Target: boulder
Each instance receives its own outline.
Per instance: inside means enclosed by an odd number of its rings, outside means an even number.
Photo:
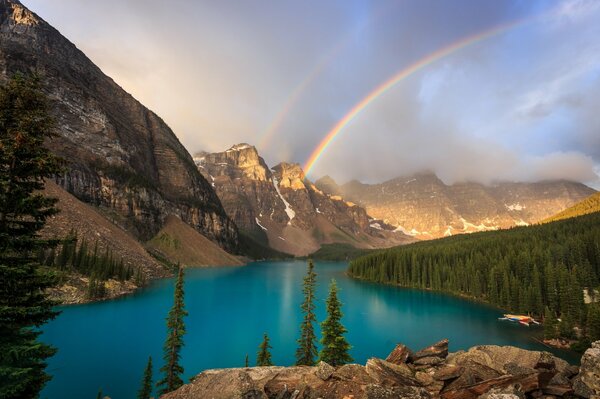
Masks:
[[[457,378],[461,375],[464,370],[463,366],[448,365],[438,369],[434,374],[433,378],[440,381],[446,381],[451,380]]]
[[[398,365],[376,358],[372,358],[367,361],[365,368],[368,375],[378,384],[384,386],[419,386],[421,385],[414,375],[411,369],[407,365],[403,364]]]
[[[419,359],[429,357],[433,357],[446,358],[448,354],[448,340],[444,339],[434,344],[415,353],[411,356],[415,361]]]
[[[319,378],[324,381],[328,380],[335,371],[335,368],[327,363],[322,361],[320,361],[317,365],[317,370],[315,371],[315,375]]]
[[[396,364],[402,364],[406,363],[412,357],[412,352],[407,346],[402,344],[398,344],[385,360],[388,362]]]
[[[474,347],[463,353],[455,355],[448,359],[448,363],[459,365],[467,361],[487,366],[503,374],[507,372],[506,365],[512,364],[516,364],[521,368],[525,368],[533,370],[554,370],[557,372],[562,372],[566,370],[569,365],[566,361],[558,358],[547,352],[530,351],[510,346],[483,345]]]
[[[447,386],[445,390],[459,390],[475,384],[479,382],[497,378],[501,376],[502,374],[495,370],[487,366],[476,363],[470,360],[463,362],[461,366],[463,369],[459,377],[450,382]]]
[[[431,366],[438,365],[444,362],[445,360],[444,358],[431,356],[429,357],[423,357],[418,359],[414,361],[413,365],[424,366]]]
[[[366,387],[366,399],[396,399],[400,398],[405,399],[429,399],[430,395],[425,389],[411,386],[407,387],[383,387],[376,385],[370,385]],[[355,399],[352,397],[348,396],[342,399]]]
[[[441,394],[442,399],[475,399],[484,394],[489,392],[494,389],[500,389],[507,388],[511,386],[518,387],[518,392],[526,393],[534,391],[539,388],[538,373],[531,373],[533,374],[522,376],[502,375],[502,376],[492,379],[487,380],[462,388],[446,390]]]
[[[579,375],[575,379],[573,383],[574,388],[577,395],[587,398],[600,394],[600,340],[593,343],[591,348],[587,349],[582,357]]]

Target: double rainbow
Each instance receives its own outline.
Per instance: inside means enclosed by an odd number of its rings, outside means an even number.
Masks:
[[[261,135],[258,141],[258,148],[263,151],[267,149],[271,143],[274,136],[278,132],[288,115],[302,97],[304,93],[332,62],[336,60],[340,54],[350,46],[352,42],[352,35],[346,35],[341,41],[337,43],[330,53],[324,57],[318,62],[304,79],[297,85],[286,99],[284,104]],[[382,17],[388,14],[389,10],[398,4],[392,3],[386,7],[379,7],[358,29],[359,32],[371,25]]]
[[[398,72],[386,81],[377,87],[352,108],[327,134],[313,151],[304,166],[305,175],[308,175],[314,166],[333,141],[350,122],[362,111],[374,101],[392,88],[400,82],[415,73],[431,64],[459,50],[505,32],[516,27],[527,21],[520,20],[497,27],[469,36],[434,52],[421,59]]]

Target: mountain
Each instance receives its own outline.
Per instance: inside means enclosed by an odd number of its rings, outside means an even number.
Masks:
[[[234,256],[226,252],[221,248],[175,216],[169,216],[164,226],[155,237],[146,244],[148,248],[160,258],[165,258],[172,262],[177,262],[184,265],[205,266],[215,265],[232,266],[238,266],[244,264],[241,260]]]
[[[142,244],[128,232],[115,225],[102,214],[98,208],[84,203],[51,181],[46,181],[45,195],[58,199],[57,206],[61,211],[49,219],[41,232],[41,236],[45,238],[67,237],[72,231],[76,231],[79,243],[86,241],[90,247],[97,246],[100,253],[110,250],[114,258],[122,260],[125,266],[135,271],[139,270],[144,281],[169,276],[170,272],[165,269],[163,265],[150,255]],[[51,297],[65,304],[81,303],[90,300],[86,296],[89,278],[77,272],[71,272],[62,279],[58,287],[50,291]],[[121,282],[111,278],[106,284],[107,288],[106,298],[111,298],[130,293],[143,284],[133,280]]]
[[[580,202],[549,218],[542,221],[545,222],[549,222],[576,217],[596,212],[600,212],[600,193],[595,193]]]
[[[0,82],[4,82],[16,72],[36,72],[41,75],[45,90],[51,101],[52,112],[57,122],[59,137],[48,143],[50,149],[68,161],[67,172],[55,180],[59,185],[83,201],[105,210],[114,222],[133,233],[136,238],[145,241],[155,236],[163,227],[168,217],[174,215],[225,249],[235,251],[238,245],[238,234],[236,226],[227,216],[214,190],[198,171],[190,155],[163,120],[145,107],[120,87],[59,32],[16,0],[0,0]]]
[[[226,211],[243,233],[277,250],[297,255],[306,255],[319,249],[322,244],[339,243],[349,244],[359,248],[376,248],[402,244],[410,241],[409,237],[399,232],[393,232],[391,227],[370,218],[362,207],[346,201],[340,196],[325,194],[307,180],[299,164],[281,163],[270,169],[254,147],[244,143],[233,146],[226,151],[214,153],[199,153],[193,156],[199,170],[213,185]]]
[[[501,183],[490,186],[474,183],[458,183],[446,186],[435,174],[423,173],[408,177],[401,177],[378,184],[364,184],[355,180],[340,186],[330,176],[320,179],[314,183],[320,190],[331,195],[340,195],[364,207],[370,215],[396,227],[396,229],[421,239],[429,239],[469,232],[493,230],[536,223],[582,200],[596,191],[580,183],[564,181],[553,181],[534,183]]]

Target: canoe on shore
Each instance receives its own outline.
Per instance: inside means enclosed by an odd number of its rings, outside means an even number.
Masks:
[[[529,316],[522,315],[504,314],[504,317],[498,319],[501,320],[506,320],[514,322],[517,322],[523,325],[529,326],[532,324],[540,324],[540,323]]]

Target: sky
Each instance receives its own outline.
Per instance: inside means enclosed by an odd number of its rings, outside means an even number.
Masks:
[[[241,141],[255,145],[271,167],[281,161],[304,163],[334,125],[375,88],[400,71],[436,51],[471,36],[504,26],[497,34],[460,49],[416,71],[377,98],[342,129],[309,173],[311,180],[328,174],[340,182],[356,179],[366,182],[377,182],[422,171],[433,171],[448,184],[460,181],[491,183],[504,180],[523,181],[562,179],[581,181],[600,190],[600,0],[302,0],[204,1],[192,0],[21,0],[85,52],[107,75],[165,120],[192,154],[198,151],[222,151]]]

